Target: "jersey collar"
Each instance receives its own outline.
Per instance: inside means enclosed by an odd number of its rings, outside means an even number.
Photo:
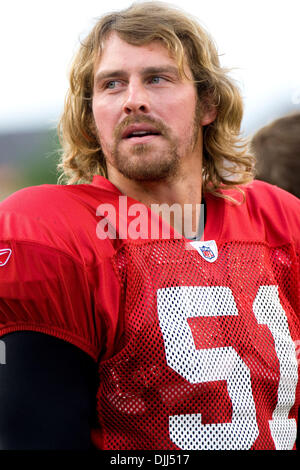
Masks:
[[[204,232],[203,240],[219,240],[221,237],[224,215],[226,201],[223,198],[217,197],[209,193],[205,193],[206,211],[206,220]],[[119,189],[105,177],[99,175],[93,176],[93,185],[114,193],[119,195],[123,195]]]

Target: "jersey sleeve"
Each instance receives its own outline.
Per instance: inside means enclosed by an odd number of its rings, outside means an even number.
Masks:
[[[27,217],[21,218],[16,214],[0,211],[0,336],[15,331],[28,330],[46,333],[71,343],[87,353],[96,361],[99,355],[101,331],[101,324],[95,317],[93,295],[88,276],[84,264],[70,254],[48,244],[40,237],[42,241],[32,240],[25,234],[29,232],[30,221]],[[22,224],[22,228],[18,231],[18,224]]]

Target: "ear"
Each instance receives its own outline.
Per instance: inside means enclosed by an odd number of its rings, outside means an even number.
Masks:
[[[200,122],[201,126],[205,126],[211,123],[216,119],[217,115],[217,107],[213,105],[210,105],[205,107],[205,110],[201,118]]]

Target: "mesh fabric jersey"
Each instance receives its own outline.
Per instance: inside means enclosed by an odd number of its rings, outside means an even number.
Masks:
[[[299,293],[300,201],[280,189],[256,181],[245,187],[246,203],[237,204],[206,194],[207,218],[203,239],[196,250],[185,238],[178,238],[171,228],[169,238],[150,239],[147,235],[137,239],[119,236],[124,214],[119,214],[121,193],[103,177],[95,177],[92,185],[65,186],[44,186],[22,190],[0,204],[0,251],[7,261],[0,269],[0,335],[19,330],[40,331],[63,339],[79,347],[99,363],[99,386],[97,396],[97,425],[92,431],[93,444],[100,449],[176,449],[195,450],[294,449],[300,393],[297,349],[300,339]],[[104,238],[99,224],[110,204],[114,207],[116,216],[109,220],[110,230],[116,234],[115,238]],[[215,241],[217,249],[210,257],[208,241]],[[153,221],[150,210],[146,209],[149,224],[142,229],[147,231]],[[129,215],[125,224],[127,229],[135,217]],[[138,202],[127,198],[128,209]]]

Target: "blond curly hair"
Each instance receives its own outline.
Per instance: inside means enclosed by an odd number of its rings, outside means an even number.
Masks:
[[[64,110],[58,126],[58,130],[62,148],[61,160],[59,166],[67,183],[90,182],[96,173],[107,177],[105,158],[98,140],[92,109],[94,77],[94,66],[101,56],[105,40],[112,31],[117,32],[120,38],[133,45],[144,45],[156,40],[162,41],[172,56],[176,59],[180,71],[183,75],[183,64],[186,57],[194,79],[200,102],[208,99],[212,106],[217,106],[217,116],[215,121],[203,128],[203,189],[220,196],[219,188],[231,188],[247,183],[253,179],[254,169],[254,157],[248,153],[247,141],[240,136],[240,129],[243,112],[243,105],[239,89],[228,75],[229,70],[221,67],[217,51],[213,41],[207,32],[195,18],[173,6],[151,1],[135,3],[125,10],[109,13],[99,19],[90,33],[83,41],[73,61],[70,73],[70,87],[66,97]]]

